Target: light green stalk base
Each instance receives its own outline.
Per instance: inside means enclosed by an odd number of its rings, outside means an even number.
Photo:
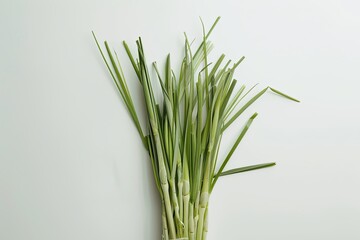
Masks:
[[[207,235],[208,231],[208,207],[204,208],[200,207],[197,215],[195,210],[195,206],[193,203],[189,203],[187,197],[185,197],[183,203],[183,224],[181,228],[177,228],[176,238],[170,238],[169,235],[168,223],[166,217],[166,210],[165,205],[163,202],[162,213],[162,240],[206,240]],[[174,219],[175,222],[175,216]]]

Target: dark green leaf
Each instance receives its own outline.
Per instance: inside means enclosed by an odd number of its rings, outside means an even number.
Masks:
[[[224,176],[239,173],[249,171],[255,170],[263,168],[272,167],[270,166],[274,166],[277,164],[274,162],[270,163],[266,163],[254,165],[248,166],[237,168],[222,172],[220,175],[220,176]]]

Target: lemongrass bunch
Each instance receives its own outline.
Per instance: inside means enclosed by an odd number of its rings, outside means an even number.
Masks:
[[[180,239],[201,240],[205,239],[208,231],[208,208],[209,198],[220,176],[258,169],[272,166],[276,163],[266,163],[224,171],[227,164],[258,113],[253,114],[248,120],[228,153],[224,159],[218,159],[219,148],[223,134],[228,128],[242,113],[268,90],[288,99],[298,102],[299,101],[270,87],[264,88],[244,103],[244,99],[254,88],[245,91],[245,85],[235,89],[237,82],[234,78],[234,72],[244,58],[243,56],[237,62],[225,61],[225,55],[221,55],[215,63],[209,63],[208,55],[214,46],[208,39],[219,19],[218,17],[210,29],[206,34],[203,24],[203,34],[202,41],[194,52],[185,33],[185,53],[178,75],[171,68],[170,55],[167,56],[164,70],[160,71],[154,62],[153,67],[157,75],[157,79],[151,79],[141,37],[136,41],[137,47],[137,58],[131,52],[125,41],[123,45],[138,79],[142,89],[147,112],[147,126],[142,128],[117,55],[105,41],[105,54],[94,35],[98,48],[114,82],[136,127],[145,148],[148,152],[151,160],[154,179],[162,201],[162,239]],[[162,93],[162,98],[159,102],[155,97],[153,86],[157,81]]]

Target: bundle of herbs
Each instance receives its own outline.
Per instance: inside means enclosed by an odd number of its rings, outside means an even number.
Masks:
[[[185,33],[185,53],[180,68],[180,72],[176,75],[171,67],[170,55],[167,56],[164,71],[160,71],[155,62],[152,66],[156,73],[157,80],[152,79],[145,57],[143,44],[141,38],[136,41],[137,47],[137,57],[136,59],[125,41],[123,45],[141,86],[147,112],[146,127],[142,127],[120,63],[117,54],[110,49],[109,44],[105,41],[105,52],[101,47],[94,34],[93,35],[100,53],[133,121],[151,161],[155,183],[161,198],[162,206],[162,239],[178,239],[201,240],[206,239],[208,228],[208,210],[209,198],[218,180],[222,176],[269,167],[276,164],[272,162],[243,167],[225,171],[225,167],[254,120],[258,114],[254,113],[247,121],[224,159],[218,159],[219,150],[223,134],[234,121],[250,106],[266,92],[271,91],[290,100],[299,101],[271,87],[266,87],[251,97],[244,98],[255,88],[246,89],[245,85],[235,88],[237,82],[234,78],[235,71],[244,58],[240,58],[237,62],[225,61],[225,54],[221,55],[215,63],[209,63],[208,56],[214,46],[208,39],[220,18],[217,19],[207,33],[203,25],[203,35],[202,40],[196,51],[192,51],[191,45]],[[153,86],[156,81],[161,89],[161,98],[158,102],[155,96]]]

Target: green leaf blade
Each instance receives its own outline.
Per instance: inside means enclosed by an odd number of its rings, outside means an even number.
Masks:
[[[257,170],[259,169],[271,167],[276,165],[275,161],[270,163],[266,163],[253,165],[237,168],[225,171],[220,174],[220,176],[223,176],[235,174],[250,171]]]

